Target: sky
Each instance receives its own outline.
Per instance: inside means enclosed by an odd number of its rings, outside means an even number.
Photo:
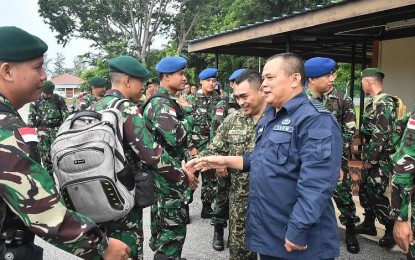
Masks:
[[[52,32],[48,25],[44,23],[38,12],[38,5],[36,0],[0,0],[0,26],[16,26],[32,34],[37,36],[47,43],[48,46],[47,57],[52,60],[56,57],[56,53],[62,53],[65,58],[65,67],[72,67],[74,58],[89,51],[90,41],[82,39],[73,39],[64,47],[58,44],[55,35],[57,34]]]
[[[48,59],[54,60],[57,53],[62,53],[65,58],[65,66],[69,68],[73,67],[73,61],[76,56],[81,55],[89,51],[90,51],[89,45],[91,44],[91,41],[83,39],[76,39],[74,38],[64,47],[58,44],[55,36],[57,33],[52,32],[48,25],[44,23],[38,12],[39,6],[38,8],[37,0],[0,0],[0,26],[16,26],[32,34],[37,36],[47,43],[48,47],[47,55]],[[151,46],[154,48],[160,48],[161,45],[167,41],[156,37],[155,43],[159,43],[160,46]]]

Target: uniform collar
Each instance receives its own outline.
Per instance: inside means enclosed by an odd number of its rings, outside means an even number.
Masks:
[[[12,104],[7,98],[0,94],[0,103],[1,103],[10,108],[17,113],[17,111]]]
[[[293,114],[302,103],[304,103],[304,101],[308,100],[308,98],[304,90],[302,92],[298,94],[298,95],[287,101],[287,103],[282,107],[280,111],[284,108],[287,112],[287,114]]]
[[[117,97],[121,99],[125,99],[125,97],[119,90],[115,89],[109,89],[111,90],[107,90],[105,94],[105,96],[113,96]]]
[[[158,91],[159,93],[168,95],[169,97],[173,99],[177,99],[177,96],[176,96],[168,91],[168,90],[161,86],[158,88]]]

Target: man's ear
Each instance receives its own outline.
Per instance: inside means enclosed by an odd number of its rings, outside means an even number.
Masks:
[[[13,71],[13,67],[10,63],[4,62],[0,65],[0,74],[1,78],[3,78],[7,81],[11,81],[13,80],[12,73],[13,75],[12,69]]]

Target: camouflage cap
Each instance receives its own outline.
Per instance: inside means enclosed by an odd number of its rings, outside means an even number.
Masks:
[[[23,61],[32,59],[40,57],[47,51],[48,47],[46,43],[39,38],[17,27],[13,26],[4,26],[0,28],[0,60],[7,61]]]
[[[147,86],[151,84],[159,84],[160,82],[159,78],[155,77],[154,77],[150,79],[149,79],[146,84]]]
[[[136,78],[145,78],[149,75],[149,71],[135,58],[131,56],[119,56],[108,61],[109,67],[110,72],[120,72]]]
[[[49,81],[44,81],[43,85],[42,90],[43,93],[52,94],[55,88],[55,86],[53,82]]]
[[[384,78],[385,76],[385,75],[380,69],[376,68],[366,68],[361,72],[361,76],[362,78],[366,77],[370,77],[372,76]]]
[[[90,78],[88,82],[89,82],[89,84],[93,87],[104,87],[106,86],[108,82],[105,78],[101,77],[93,77],[91,78]]]

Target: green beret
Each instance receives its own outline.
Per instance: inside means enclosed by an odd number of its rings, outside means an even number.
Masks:
[[[88,82],[89,82],[89,84],[93,87],[106,87],[106,86],[108,82],[105,78],[101,77],[93,77],[91,78],[90,78]]]
[[[364,69],[361,73],[361,77],[363,77],[361,78],[374,76],[384,78],[385,76],[385,75],[380,69],[376,68],[368,68]]]
[[[53,82],[49,81],[44,81],[42,91],[43,93],[52,94],[55,88],[55,86]]]
[[[154,77],[150,79],[149,79],[146,84],[147,86],[151,84],[159,84],[160,82],[159,78],[158,77]]]
[[[109,67],[110,72],[120,72],[136,78],[145,78],[149,75],[149,71],[135,58],[130,56],[119,56],[108,61]]]
[[[0,60],[7,61],[23,61],[32,59],[40,57],[47,51],[48,47],[46,43],[39,38],[19,28],[12,26],[4,26],[0,28]]]

